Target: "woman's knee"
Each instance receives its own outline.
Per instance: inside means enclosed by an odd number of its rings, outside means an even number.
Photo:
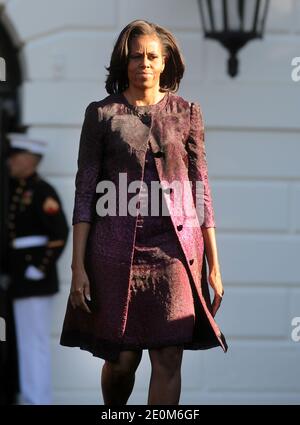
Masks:
[[[176,373],[181,370],[181,366],[183,351],[183,347],[179,346],[172,346],[168,347],[164,347],[159,349],[153,349],[149,350],[149,354],[151,363],[154,370],[165,373],[172,374]]]
[[[141,360],[142,356],[142,350],[138,351],[121,351],[119,357],[118,361],[105,361],[105,367],[109,369],[114,375],[119,376],[126,376],[135,373],[138,366]]]

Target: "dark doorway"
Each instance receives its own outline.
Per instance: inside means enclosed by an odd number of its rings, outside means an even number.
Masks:
[[[18,131],[20,124],[19,89],[21,82],[21,69],[18,58],[19,56],[18,48],[14,45],[2,20],[1,9],[0,10],[0,54],[2,67],[5,64],[5,80],[0,82],[0,317],[4,319],[6,323],[6,333],[5,340],[0,341],[0,405],[15,404],[18,390],[18,373],[16,344],[14,323],[12,311],[12,302],[9,289],[9,274],[7,268],[7,221],[9,180],[8,171],[6,164],[6,158],[8,146],[8,141],[6,135],[10,132]]]

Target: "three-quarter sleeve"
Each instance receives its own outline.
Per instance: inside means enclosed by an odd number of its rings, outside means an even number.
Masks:
[[[97,102],[91,102],[86,108],[84,120],[81,131],[79,146],[77,165],[77,171],[75,179],[75,196],[72,223],[73,225],[80,222],[87,222],[91,223],[96,212],[95,208],[96,196],[96,188],[101,172],[101,167],[103,156],[103,143],[105,124],[103,117],[102,108],[97,105]]]
[[[211,191],[208,174],[208,170],[206,157],[205,138],[205,132],[202,112],[199,104],[195,102],[190,102],[190,132],[187,144],[187,148],[189,155],[189,177],[192,181],[192,186],[195,198],[201,193],[202,198],[202,212],[201,228],[216,227]],[[194,182],[198,182],[201,181],[201,189],[200,192]],[[197,203],[196,208],[198,208],[199,199],[195,202]]]

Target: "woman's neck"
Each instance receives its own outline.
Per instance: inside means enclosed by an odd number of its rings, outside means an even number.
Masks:
[[[161,92],[158,90],[140,91],[134,90],[127,88],[123,93],[127,100],[131,105],[139,106],[143,106],[152,105],[157,103],[161,100],[162,100],[165,95],[165,92]]]

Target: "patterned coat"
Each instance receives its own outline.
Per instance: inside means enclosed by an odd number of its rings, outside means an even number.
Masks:
[[[137,197],[136,191],[128,189],[131,182],[142,183],[148,140],[151,145],[158,173],[175,231],[185,256],[191,278],[196,290],[195,306],[200,323],[196,321],[195,336],[191,349],[205,349],[220,345],[225,353],[228,347],[225,338],[213,317],[206,273],[206,265],[202,227],[215,227],[215,222],[205,154],[203,118],[199,104],[187,101],[175,94],[168,92],[163,100],[151,107],[151,112],[141,113],[142,107],[131,106],[123,94],[110,95],[100,101],[90,103],[86,109],[80,140],[73,219],[72,223],[89,222],[91,226],[87,241],[85,256],[85,264],[91,287],[91,314],[72,308],[69,299],[60,342],[64,345],[81,347],[104,359],[114,359],[113,346],[121,344],[126,325],[129,296],[129,289],[136,231],[136,216],[129,214],[121,215],[119,194],[123,189],[127,189],[127,205]],[[113,182],[116,188],[116,215],[109,214],[103,217],[98,214],[99,198],[97,184],[104,181]],[[185,186],[183,204],[183,208],[178,209],[172,187],[174,181],[184,182],[189,181],[193,182],[192,186]],[[197,192],[195,181],[202,181],[202,199]],[[120,172],[128,179],[121,189]],[[190,210],[195,214],[191,220]],[[196,208],[197,203],[205,208]]]

